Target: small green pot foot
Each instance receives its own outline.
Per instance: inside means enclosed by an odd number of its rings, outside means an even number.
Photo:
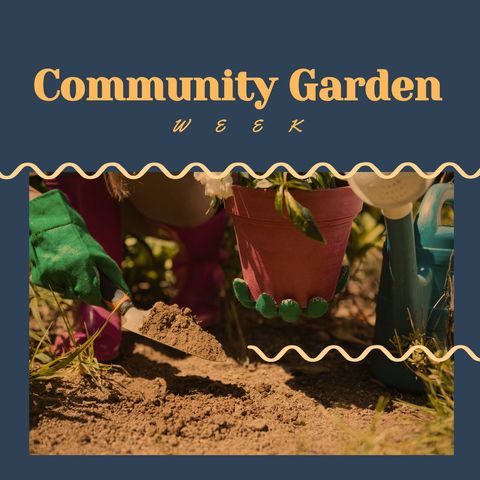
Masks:
[[[274,299],[269,295],[265,293],[261,293],[256,302],[255,309],[264,317],[270,319],[274,318],[278,316],[278,311]]]
[[[313,297],[309,302],[307,308],[304,313],[306,317],[313,319],[322,317],[327,311],[329,307],[329,303],[321,297]]]
[[[248,286],[244,280],[239,278],[235,278],[232,285],[234,294],[239,303],[246,308],[255,308],[256,302],[252,298]]]
[[[279,310],[279,314],[281,318],[285,321],[289,323],[296,323],[302,314],[302,310],[299,304],[295,300],[289,299],[285,299],[280,303]]]
[[[254,309],[264,317],[270,319],[278,317],[289,323],[295,323],[302,315],[310,319],[316,319],[325,315],[329,307],[329,303],[324,299],[320,297],[314,297],[310,299],[306,308],[302,309],[295,299],[284,299],[277,308],[276,302],[268,293],[261,293],[257,299],[253,299],[247,284],[243,279],[237,278],[233,280],[233,288],[234,294],[240,304],[246,308]],[[335,292],[336,295],[345,289],[349,276],[349,266],[343,266],[340,273]]]

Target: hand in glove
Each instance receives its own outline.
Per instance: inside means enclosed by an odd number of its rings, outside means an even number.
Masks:
[[[100,273],[110,279],[115,285],[128,292],[128,288],[123,280],[121,270],[115,262],[89,233],[83,219],[70,205],[62,193],[58,190],[52,190],[37,197],[30,201],[29,227],[30,231],[30,254],[32,282],[37,285],[51,289],[61,294],[66,298],[83,300],[89,304],[103,306],[102,296],[100,290]]]
[[[255,301],[251,295],[248,286],[244,280],[238,278],[233,281],[233,291],[238,301],[246,308],[255,308],[264,318],[270,318],[281,317],[285,322],[295,323],[302,315],[308,318],[318,318],[324,315],[329,307],[329,303],[325,300],[319,297],[315,297],[309,300],[307,308],[302,309],[298,303],[292,299],[284,299],[278,306],[273,298],[266,293],[262,293]],[[344,266],[341,271],[339,280],[338,280],[335,294],[340,293],[344,288],[348,279],[349,270],[348,266]]]

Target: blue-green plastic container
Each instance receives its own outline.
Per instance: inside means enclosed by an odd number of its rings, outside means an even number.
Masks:
[[[383,345],[398,357],[399,353],[395,337],[406,338],[411,335],[414,329],[438,340],[441,345],[445,343],[449,324],[449,291],[446,275],[453,272],[454,227],[442,225],[441,220],[442,207],[446,202],[453,205],[454,193],[453,184],[434,184],[424,195],[414,223],[411,215],[399,220],[386,220],[387,232],[376,313],[375,343]],[[373,360],[373,375],[386,384],[400,389],[419,392],[423,390],[423,384],[405,364],[391,362],[382,353],[375,353]]]

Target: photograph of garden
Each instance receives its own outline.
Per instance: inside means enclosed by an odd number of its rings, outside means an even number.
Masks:
[[[397,362],[411,347],[425,347],[439,358],[453,345],[454,307],[454,175],[450,171],[431,178],[407,170],[392,177],[365,171],[339,177],[327,171],[294,175],[285,171],[251,174],[241,170],[222,175],[198,171],[173,179],[152,170],[140,178],[129,178],[112,170],[93,180],[69,171],[47,181],[31,174],[29,191],[30,277],[29,319],[30,453],[35,455],[134,454],[146,455],[204,454],[371,455],[454,454],[454,359],[435,363],[421,348]],[[379,346],[359,361],[366,348]]]

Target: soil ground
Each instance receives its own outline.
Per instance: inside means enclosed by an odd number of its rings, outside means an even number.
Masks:
[[[125,333],[120,356],[116,363],[121,367],[109,372],[102,388],[83,378],[65,378],[31,384],[31,410],[30,453],[35,454],[325,454],[370,453],[369,434],[375,429],[389,432],[388,441],[375,449],[375,453],[416,453],[414,438],[421,433],[422,414],[413,406],[391,402],[383,414],[376,419],[375,407],[380,396],[402,398],[414,403],[425,402],[422,396],[403,396],[371,379],[368,360],[353,365],[334,352],[317,364],[308,364],[291,351],[279,363],[267,364],[252,356],[248,363],[238,363],[234,358],[235,348],[228,350],[229,340],[226,328],[220,326],[213,330],[230,355],[226,363],[218,363],[187,356],[132,334]],[[334,340],[353,354],[361,351],[371,335],[371,326],[357,321],[355,328],[344,329],[340,320],[331,318],[294,326],[271,322],[254,321],[241,317],[247,344],[256,344],[271,356],[287,344],[296,343],[312,356]],[[411,451],[404,451],[412,438]]]

